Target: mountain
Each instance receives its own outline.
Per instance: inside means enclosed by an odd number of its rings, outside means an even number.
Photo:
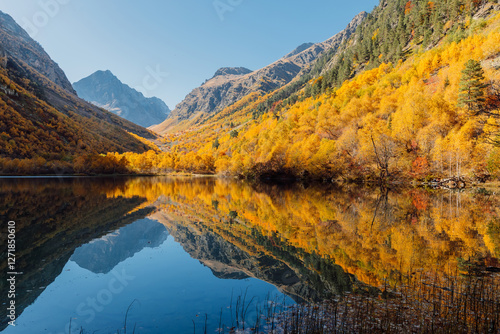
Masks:
[[[283,57],[284,58],[289,58],[294,56],[306,50],[314,45],[316,43],[304,43],[302,44],[294,50],[288,54]]]
[[[252,71],[246,68],[242,67],[225,67],[220,69],[216,72],[212,78],[212,79],[218,77],[218,76],[237,75],[243,75],[251,73]]]
[[[223,68],[217,71],[215,75],[201,86],[193,90],[172,112],[167,120],[161,124],[150,128],[157,133],[165,133],[174,125],[187,120],[198,123],[209,115],[217,112],[233,104],[253,92],[265,94],[283,86],[287,84],[297,77],[301,71],[309,66],[326,51],[335,50],[354,33],[358,25],[363,21],[368,13],[362,12],[355,17],[344,30],[324,42],[310,45],[305,43],[279,60],[259,70],[252,72],[241,70]]]
[[[71,84],[62,70],[49,56],[39,44],[32,39],[10,16],[0,11],[0,38],[1,44],[0,48],[7,51],[11,56],[27,64],[32,67],[51,81],[66,90],[70,92],[74,93]]]
[[[26,32],[7,14],[0,12],[0,153],[0,158],[32,158],[39,157],[49,160],[68,160],[72,156],[80,154],[93,154],[111,152],[143,152],[152,148],[131,134],[151,139],[157,138],[154,134],[144,128],[123,119],[109,112],[95,106],[79,98],[75,93],[65,74],[36,41],[30,38]]]
[[[147,98],[141,93],[124,84],[115,76],[109,71],[98,71],[93,74],[73,84],[73,87],[76,91],[79,97],[97,106],[105,109],[140,126],[147,127],[163,122],[169,114],[170,110],[166,104],[161,100],[155,97]]]
[[[166,170],[191,171],[254,179],[299,179],[398,182],[445,180],[456,176],[470,184],[500,177],[500,52],[500,1],[451,0],[426,1],[383,0],[357,27],[348,39],[337,38],[341,44],[314,57],[318,44],[261,70],[223,80],[224,76],[211,79],[197,90],[198,98],[192,94],[172,112],[172,116],[154,130],[164,134],[161,148],[170,161],[161,165]],[[239,100],[236,94],[224,95],[240,83],[248,84],[261,73],[280,64],[291,68],[308,62],[307,56],[317,59],[302,68],[288,84],[268,92],[241,85],[241,93],[255,90]],[[238,100],[222,110],[214,109],[216,102],[223,106],[229,97]],[[266,77],[256,85],[262,88],[276,83]],[[206,108],[207,96],[214,105]],[[477,80],[471,80],[471,71]],[[471,96],[472,89],[479,93]]]

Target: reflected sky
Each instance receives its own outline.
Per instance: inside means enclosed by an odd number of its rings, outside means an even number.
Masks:
[[[226,325],[230,325],[229,307],[232,297],[246,294],[256,298],[255,303],[264,303],[268,295],[281,296],[280,292],[273,285],[251,278],[242,280],[222,279],[215,277],[211,270],[189,255],[173,238],[169,238],[164,226],[151,220],[141,220],[105,237],[96,240],[79,248],[55,281],[46,288],[33,305],[29,306],[18,319],[16,328],[9,327],[2,333],[27,334],[37,333],[64,334],[69,333],[69,323],[71,318],[72,333],[78,333],[81,326],[88,332],[111,333],[123,327],[125,315],[129,305],[133,303],[128,315],[127,325],[130,329],[136,326],[136,333],[187,333],[193,331],[193,320],[202,331],[207,313],[209,327],[215,330],[219,322],[219,316],[222,308]],[[109,251],[101,256],[109,256],[107,263],[112,263],[125,256],[121,251],[113,251],[113,246],[120,248],[123,241],[129,240],[130,233],[140,227],[150,227],[141,235],[137,235],[137,243],[131,245],[131,253],[139,243],[144,248],[110,268],[104,268],[99,265],[96,273],[79,266],[73,259],[90,264],[83,256],[88,255],[90,259],[95,257],[94,251],[105,242]],[[156,233],[157,240],[149,240],[143,236],[155,236],[148,233],[162,231],[164,233]],[[248,319],[255,318],[255,307],[249,308]],[[292,299],[287,298],[287,303],[293,303]],[[151,242],[159,243],[160,244],[152,246]],[[126,239],[120,241],[120,235]]]
[[[92,241],[76,249],[71,259],[81,267],[97,274],[102,273],[106,274],[113,270],[116,265],[131,257],[136,253],[141,251],[145,248],[155,248],[161,246],[170,235],[164,226],[153,220],[144,219],[135,222],[103,237]]]
[[[281,298],[285,292],[287,303],[322,300],[351,291],[371,291],[379,289],[384,278],[395,284],[409,271],[452,272],[462,269],[463,259],[484,268],[500,268],[500,197],[484,189],[456,192],[422,189],[403,189],[396,191],[353,186],[339,187],[320,185],[254,185],[232,180],[155,177],[143,178],[9,179],[0,181],[0,221],[16,220],[17,270],[25,273],[18,277],[16,301],[18,320],[16,328],[7,327],[5,311],[0,312],[0,329],[8,333],[69,333],[67,326],[71,318],[73,333],[79,332],[81,325],[89,333],[114,333],[123,327],[127,308],[131,305],[127,323],[129,331],[136,324],[138,333],[192,333],[194,320],[198,331],[203,333],[204,315],[208,314],[209,332],[215,331],[222,308],[226,326],[232,326],[228,306],[248,289],[247,296],[263,304],[270,293]],[[0,254],[6,258],[6,241],[0,237]],[[7,304],[7,293],[1,293],[0,303]],[[0,289],[6,290],[6,282],[0,280]],[[247,316],[255,317],[253,305]],[[6,272],[5,263],[0,263],[0,271]]]

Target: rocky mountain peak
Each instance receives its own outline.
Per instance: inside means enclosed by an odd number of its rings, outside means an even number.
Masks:
[[[87,78],[80,80],[80,82],[85,80],[86,81],[91,82],[96,85],[105,85],[110,88],[116,87],[124,84],[109,70],[99,70],[94,73],[87,77]],[[79,83],[74,83],[73,86],[78,84]]]
[[[98,71],[87,77],[73,84],[73,86],[80,97],[91,103],[114,113],[121,117],[141,126],[148,127],[163,122],[169,114],[170,110],[166,104],[158,98],[146,98],[143,94],[123,83],[110,71]]]
[[[239,76],[247,74],[254,72],[244,67],[223,67],[216,71],[216,72],[212,78],[212,79],[218,77],[218,76],[237,75]]]
[[[284,57],[285,59],[288,58],[292,57],[306,50],[314,45],[316,43],[303,43],[291,52],[285,56]]]
[[[105,78],[114,79],[118,80],[118,78],[109,70],[99,70],[92,74],[92,76]]]

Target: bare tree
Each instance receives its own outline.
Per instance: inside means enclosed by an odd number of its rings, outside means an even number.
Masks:
[[[372,134],[371,139],[375,155],[375,159],[380,172],[379,178],[382,180],[391,176],[389,168],[391,159],[396,158],[396,148],[397,146],[393,139],[388,136],[384,134],[378,136],[376,142]]]
[[[482,114],[486,116],[484,120],[486,124],[485,125],[484,129],[488,142],[489,142],[496,146],[500,146],[500,83],[492,81],[488,84],[488,88],[486,94],[486,100],[485,107]]]

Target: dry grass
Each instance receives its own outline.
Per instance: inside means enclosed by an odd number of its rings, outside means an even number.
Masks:
[[[260,311],[261,317],[251,326],[242,319],[232,327],[220,328],[218,333],[272,333],[277,334],[358,333],[500,333],[500,277],[493,275],[460,275],[444,277],[436,274],[432,275],[421,273],[408,275],[403,284],[395,287],[383,287],[379,296],[348,294],[340,298],[315,305],[300,305],[288,307],[276,302],[270,302]],[[245,304],[246,309],[250,306]]]

